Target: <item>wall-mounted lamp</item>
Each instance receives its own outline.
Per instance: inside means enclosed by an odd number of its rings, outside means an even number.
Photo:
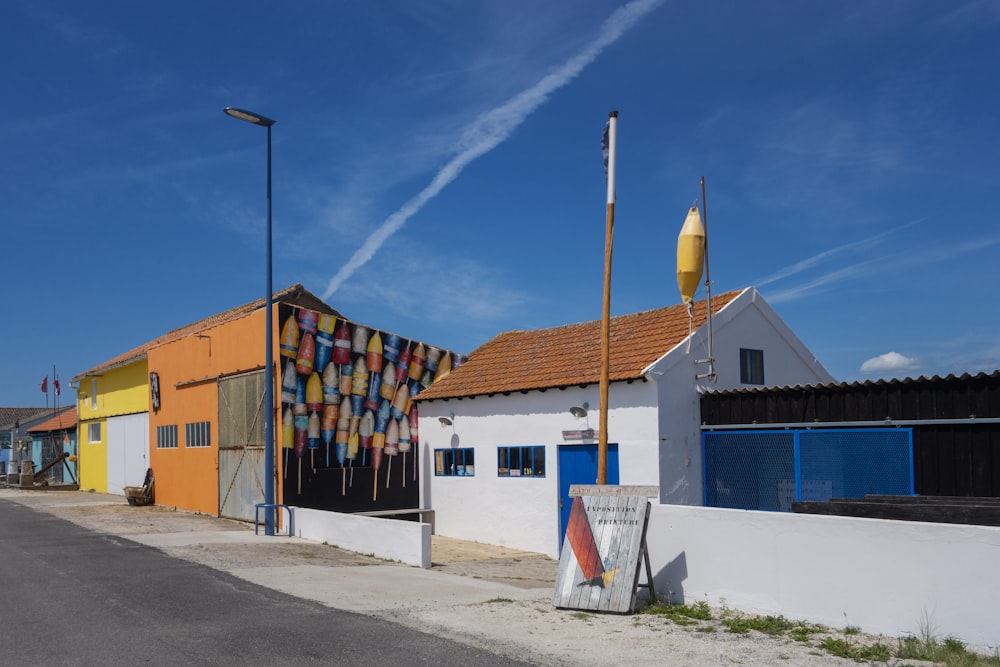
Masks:
[[[438,420],[442,427],[453,426],[454,422],[454,413],[451,413],[450,417],[440,416]]]
[[[208,339],[208,352],[209,356],[212,356],[212,340],[210,335],[204,334],[195,334],[197,339]]]
[[[580,406],[574,406],[569,409],[570,413],[579,420],[588,416],[589,403],[585,402]]]

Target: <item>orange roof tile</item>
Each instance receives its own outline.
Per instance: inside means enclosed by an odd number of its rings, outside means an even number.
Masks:
[[[415,400],[429,400],[598,383],[601,369],[600,349],[601,321],[596,320],[553,328],[502,333],[473,351],[465,363],[420,393]],[[609,336],[610,381],[640,379],[642,371],[686,338],[689,332],[689,321],[686,306],[678,305],[610,318]],[[742,291],[734,291],[712,297],[713,312],[717,313]],[[704,300],[695,304],[695,329],[705,323],[707,311]]]
[[[174,330],[73,377],[71,381],[76,382],[82,378],[125,365],[144,358],[149,350],[160,345],[175,341],[217,325],[239,318],[264,307],[264,297],[254,301],[223,312]],[[324,313],[342,317],[342,315],[304,288],[300,283],[273,294],[272,299],[275,304],[282,302],[304,307]]]
[[[77,410],[75,406],[61,412],[60,414],[50,419],[28,429],[28,433],[40,433],[75,428],[77,424]]]

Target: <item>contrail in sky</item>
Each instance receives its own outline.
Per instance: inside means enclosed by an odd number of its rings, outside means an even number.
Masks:
[[[602,25],[595,40],[553,72],[528,89],[516,95],[503,104],[482,114],[465,129],[460,143],[461,149],[434,177],[426,187],[385,220],[382,224],[358,249],[344,266],[332,277],[322,298],[327,299],[358,269],[371,260],[380,247],[431,199],[456,178],[469,163],[490,151],[509,137],[511,133],[555,91],[566,85],[639,20],[664,0],[633,0],[613,13]]]

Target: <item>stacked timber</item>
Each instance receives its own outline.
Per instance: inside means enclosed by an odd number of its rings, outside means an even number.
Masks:
[[[868,495],[863,498],[834,498],[828,501],[802,501],[792,503],[792,512],[800,513],[911,521],[992,526],[1000,526],[1000,497],[902,496]]]

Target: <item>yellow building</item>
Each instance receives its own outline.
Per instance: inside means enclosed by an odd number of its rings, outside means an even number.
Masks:
[[[122,495],[124,485],[141,485],[149,463],[148,378],[146,355],[148,343],[72,378],[77,390],[77,409],[79,417],[78,447],[79,453],[80,489]]]

